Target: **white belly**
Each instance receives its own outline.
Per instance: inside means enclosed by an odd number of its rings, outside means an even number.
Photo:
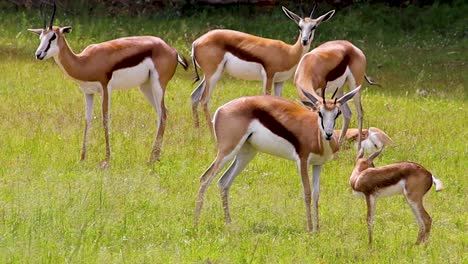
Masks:
[[[297,160],[298,158],[294,146],[288,141],[283,138],[278,136],[272,132],[258,121],[254,120],[250,125],[248,130],[248,134],[252,133],[249,139],[249,143],[257,150],[271,155],[276,156],[290,160]]]
[[[404,189],[405,184],[405,180],[400,180],[399,182],[391,186],[384,188],[379,189],[376,193],[376,197],[387,197],[399,194],[402,194]]]
[[[133,67],[126,68],[114,71],[110,80],[109,83],[111,90],[120,90],[129,89],[133,88],[138,87],[148,80],[149,74],[150,71],[154,71],[154,67],[155,68],[151,59],[147,58],[137,65]],[[102,93],[102,87],[99,82],[85,82],[76,80],[79,84],[84,93],[91,94]]]
[[[263,81],[266,75],[265,71],[262,65],[259,63],[242,60],[232,54],[227,52],[224,57],[225,69],[229,74],[237,78],[245,80],[252,80]]]

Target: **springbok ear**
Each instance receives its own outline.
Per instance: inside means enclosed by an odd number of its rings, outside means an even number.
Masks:
[[[61,26],[60,31],[62,34],[69,33],[72,31],[72,27],[70,26],[65,26],[67,27],[62,27]]]
[[[286,15],[287,16],[297,24],[299,24],[299,23],[302,18],[296,14],[286,8],[287,7],[282,6],[282,9],[283,11]]]
[[[309,105],[313,108],[317,108],[317,104],[319,100],[317,97],[316,99],[316,97],[305,90],[301,88],[300,88],[302,92],[307,98],[308,100],[309,98],[309,102],[308,104],[303,102],[303,104],[308,105]]]
[[[340,104],[341,105],[342,105],[351,99],[358,93],[359,93],[362,86],[361,84],[360,86],[359,86],[353,90],[344,95],[336,101]]]
[[[334,15],[335,11],[336,10],[332,10],[330,11],[325,14],[321,16],[316,19],[317,23],[318,26],[319,24],[328,20]]]
[[[369,156],[368,160],[372,163],[375,158],[383,151],[384,147],[382,145],[382,147],[377,150],[377,151],[373,153]]]
[[[44,29],[27,29],[28,31],[32,33],[40,36],[43,30]]]

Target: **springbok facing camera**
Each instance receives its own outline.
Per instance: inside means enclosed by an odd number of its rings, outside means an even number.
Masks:
[[[326,42],[304,55],[298,65],[294,78],[294,82],[298,90],[298,94],[305,104],[309,103],[307,99],[303,94],[302,89],[312,94],[316,94],[316,90],[322,90],[322,94],[327,90],[332,90],[336,88],[337,96],[342,96],[344,92],[343,87],[347,81],[350,91],[362,85],[365,78],[370,85],[380,85],[371,81],[366,75],[366,58],[363,52],[351,43],[343,40]],[[358,135],[358,148],[360,150],[363,117],[363,113],[361,101],[361,94],[359,93],[353,98],[358,114],[358,129],[360,133]],[[348,104],[344,104],[342,108],[344,120],[339,141],[339,145],[341,146],[347,131],[352,114]]]
[[[337,145],[333,137],[333,130],[336,119],[339,115],[341,106],[359,92],[360,86],[337,100],[323,99],[321,100],[304,91],[310,101],[319,110],[315,112],[282,98],[265,95],[261,96],[243,97],[232,101],[220,107],[216,112],[214,120],[214,129],[217,142],[217,157],[201,177],[201,182],[196,204],[195,219],[197,225],[203,204],[204,195],[210,183],[227,162],[233,160],[231,164],[221,177],[218,183],[221,193],[226,223],[230,223],[231,219],[228,204],[228,195],[230,187],[235,178],[254,157],[257,152],[262,152],[290,160],[296,161],[302,181],[307,220],[307,231],[312,231],[311,202],[311,192],[308,173],[309,164],[313,164],[313,202],[315,223],[312,230],[317,231],[319,227],[318,205],[319,195],[319,185],[322,165],[332,158],[334,153],[338,150]]]
[[[212,131],[211,115],[208,108],[211,94],[225,69],[232,76],[242,79],[263,81],[263,94],[271,94],[271,89],[274,84],[275,95],[281,96],[284,82],[292,76],[301,57],[309,50],[310,44],[313,39],[315,30],[318,25],[332,17],[335,11],[332,10],[314,20],[313,17],[316,6],[315,4],[310,16],[303,19],[283,6],[282,8],[285,14],[299,26],[299,37],[294,45],[289,45],[279,40],[263,38],[232,30],[212,30],[195,40],[192,45],[192,56],[196,74],[196,81],[200,80],[197,70],[197,65],[201,68],[204,74],[203,80],[193,92],[191,96],[193,117],[195,127],[199,126],[198,106],[201,101],[208,125]]]
[[[372,152],[376,151],[381,148],[385,147],[389,145],[393,142],[391,138],[382,130],[378,128],[374,127],[370,127],[370,128],[362,130],[361,137],[362,140],[361,143],[363,149],[368,152]],[[348,128],[348,129],[345,135],[345,140],[350,141],[354,141],[357,148],[357,144],[359,131],[357,128]],[[340,134],[341,134],[341,130],[334,130],[334,136],[336,141],[338,142]]]
[[[373,161],[381,152],[384,148],[380,148],[379,150],[371,154],[367,159],[363,157],[364,153],[363,149],[360,149],[356,159],[355,167],[350,178],[350,184],[354,193],[365,196],[367,207],[367,220],[369,244],[372,244],[373,236],[372,232],[376,198],[390,196],[400,194],[404,195],[415,216],[419,226],[419,231],[416,244],[427,241],[431,230],[432,220],[423,205],[423,197],[430,189],[433,183],[437,192],[443,189],[443,183],[422,166],[413,162],[401,162],[387,165],[380,167],[374,167]]]
[[[41,15],[43,19],[43,29],[27,29],[33,33],[39,35],[40,41],[36,54],[37,60],[45,60],[52,57],[68,77],[76,81],[85,95],[86,109],[86,118],[81,155],[81,160],[85,160],[86,154],[88,133],[91,125],[94,99],[94,94],[102,93],[102,115],[105,134],[106,148],[106,159],[101,163],[101,167],[108,167],[111,154],[109,135],[109,119],[110,97],[113,90],[127,89],[139,86],[141,91],[148,100],[158,115],[156,136],[148,162],[153,162],[159,159],[166,121],[166,109],[164,103],[164,95],[167,84],[173,76],[179,62],[186,70],[188,65],[185,59],[179,55],[175,48],[171,47],[158,37],[145,36],[121,38],[97,44],[88,45],[80,54],[74,54],[70,48],[65,38],[65,34],[71,32],[71,27],[59,27],[53,26],[56,9],[55,2],[53,12],[48,28],[46,22],[43,7],[41,5]]]

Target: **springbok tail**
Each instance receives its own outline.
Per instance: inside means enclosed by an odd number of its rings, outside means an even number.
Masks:
[[[375,85],[381,87],[382,87],[382,85],[373,81],[371,78],[366,75],[364,76],[367,82],[371,85]]]
[[[192,45],[192,60],[194,67],[195,71],[195,75],[193,79],[193,83],[199,82],[200,78],[198,71],[198,66],[196,60],[194,48]]]
[[[433,174],[432,176],[433,184],[435,185],[435,189],[437,192],[443,190],[444,188],[444,187],[441,180],[437,179]]]
[[[180,55],[181,54],[177,53],[177,59],[178,63],[179,63],[183,66],[184,70],[187,70],[189,66],[187,61],[185,57]]]

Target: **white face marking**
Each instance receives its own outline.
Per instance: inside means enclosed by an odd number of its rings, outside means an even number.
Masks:
[[[45,34],[44,35],[44,30],[39,37],[40,41],[40,43],[35,54],[37,59],[41,60],[45,60],[55,55],[59,52],[59,48],[57,44],[57,38],[56,33],[52,30],[51,30]]]
[[[336,118],[338,117],[341,112],[337,107],[331,110],[327,110],[323,105],[319,107],[318,112],[319,116],[318,120],[319,124],[318,124],[322,132],[322,135],[326,138],[324,139],[330,140],[333,136]]]
[[[314,35],[315,29],[317,25],[315,21],[306,22],[302,18],[298,25],[300,29],[301,39],[301,44],[304,46],[309,46],[312,41],[314,37]]]
[[[259,63],[242,60],[230,53],[226,52],[224,59],[222,63],[225,63],[225,68],[228,73],[233,76],[240,79],[247,80],[251,80],[262,81],[265,70],[264,72],[263,66]]]
[[[283,138],[276,135],[263,125],[257,120],[253,120],[249,126],[247,134],[252,134],[249,139],[249,143],[257,150],[260,152],[266,153],[275,156],[290,160],[298,160],[298,157],[294,147],[290,142]]]

